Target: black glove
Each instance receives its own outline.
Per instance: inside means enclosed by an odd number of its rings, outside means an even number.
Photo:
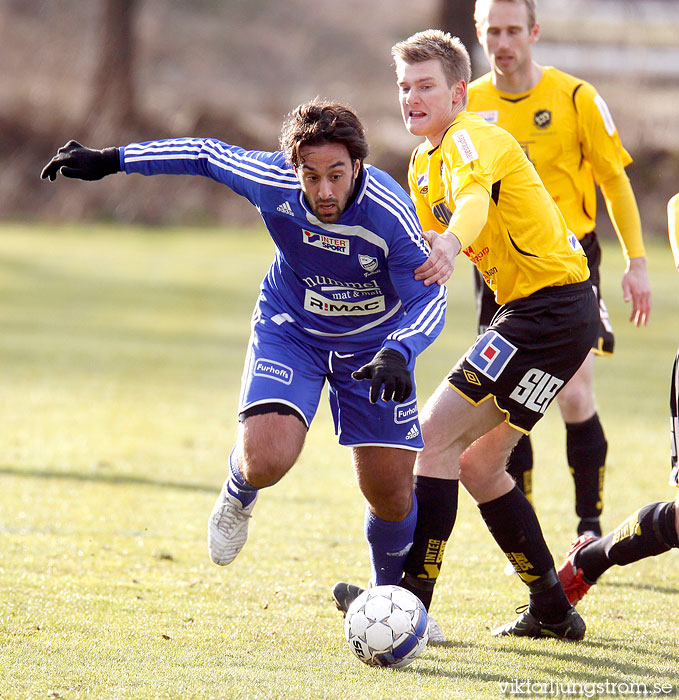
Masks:
[[[393,400],[398,403],[405,401],[410,395],[413,388],[412,377],[407,367],[405,357],[399,352],[390,348],[381,348],[370,362],[352,373],[352,378],[356,380],[371,379],[369,400],[373,404],[378,401],[383,384],[382,400],[386,401]]]
[[[115,147],[98,150],[86,148],[76,141],[72,140],[57,151],[57,153],[43,169],[40,178],[54,181],[59,172],[66,177],[91,181],[100,179],[106,176],[120,171],[119,149]]]

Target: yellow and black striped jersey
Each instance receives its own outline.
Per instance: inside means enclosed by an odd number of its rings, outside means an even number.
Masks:
[[[594,230],[596,215],[596,197],[595,180],[600,183],[620,174],[632,160],[622,145],[619,135],[606,103],[591,84],[551,67],[544,67],[542,77],[536,86],[528,92],[519,94],[503,93],[493,86],[490,72],[469,84],[468,110],[481,116],[489,122],[503,127],[515,137],[537,170],[548,191],[557,203],[570,229],[580,238]],[[639,241],[628,241],[631,256],[644,254],[639,230]]]
[[[575,236],[569,232],[562,216],[518,142],[505,130],[487,123],[484,119],[464,111],[459,113],[444,135],[440,146],[433,147],[427,140],[414,150],[409,167],[409,186],[423,228],[443,233],[447,228],[456,206],[455,202],[471,183],[479,183],[490,195],[488,218],[480,234],[454,230],[462,244],[462,251],[478,268],[500,304],[529,295],[541,288],[580,282],[589,278],[585,254]]]

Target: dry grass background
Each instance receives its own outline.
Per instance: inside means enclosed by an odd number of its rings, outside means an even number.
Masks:
[[[101,38],[99,28],[103,2],[75,0],[0,0],[0,64],[4,68],[0,89],[0,211],[12,219],[101,219],[163,223],[251,223],[257,219],[251,208],[216,184],[162,178],[106,181],[106,185],[43,183],[36,178],[42,164],[67,138],[79,138],[94,146],[179,135],[213,136],[254,148],[275,149],[281,117],[298,103],[317,95],[340,99],[354,106],[365,121],[372,150],[370,160],[403,181],[409,153],[416,141],[403,130],[396,99],[389,47],[397,40],[434,24],[439,0],[344,0],[340,3],[327,0],[139,0],[135,78],[140,118],[117,133],[97,126],[97,108],[90,109],[90,98]],[[624,141],[637,161],[630,169],[647,230],[653,233],[663,231],[663,202],[677,190],[679,135],[675,113],[679,98],[676,39],[679,23],[676,1],[541,0],[542,41],[537,45],[537,58],[593,81],[610,105]],[[475,46],[476,76],[486,70],[479,48]]]

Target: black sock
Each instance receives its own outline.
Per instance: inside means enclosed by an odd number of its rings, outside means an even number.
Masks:
[[[508,459],[506,470],[513,478],[519,488],[525,495],[528,500],[532,503],[532,482],[533,454],[531,441],[529,435],[523,435],[519,440],[513,449]]]
[[[583,575],[587,582],[594,583],[609,568],[614,565],[623,566],[648,557],[657,555],[679,546],[679,541],[675,524],[675,510],[676,506],[674,502],[657,502],[646,505],[627,519],[612,532],[604,537],[588,544],[579,551],[575,558],[575,566],[583,569]]]
[[[528,586],[530,591],[530,612],[542,622],[560,622],[571,607],[556,576],[553,559],[546,544],[536,515],[532,507],[518,487],[514,487],[510,492],[490,502],[479,504],[479,510],[489,530],[502,550],[513,565],[519,576]]]
[[[603,488],[607,450],[607,442],[597,413],[582,423],[566,423],[566,447],[568,463],[574,480],[575,487],[576,513],[581,519],[578,528],[578,534],[588,531],[594,532],[597,536],[601,535],[599,520],[603,505]]]
[[[404,564],[404,577],[399,585],[409,590],[419,597],[428,610],[430,605],[436,580],[440,571],[446,544],[454,526],[457,512],[459,481],[416,475],[415,480],[415,492],[418,504],[418,516],[413,545]]]

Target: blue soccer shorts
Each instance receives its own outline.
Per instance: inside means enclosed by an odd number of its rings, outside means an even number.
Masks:
[[[336,433],[340,444],[348,446],[384,446],[419,451],[423,448],[415,388],[407,401],[401,403],[378,401],[375,405],[369,402],[370,381],[352,379],[351,373],[370,361],[380,348],[374,347],[358,352],[344,352],[339,348],[334,351],[318,348],[301,340],[289,332],[285,323],[278,325],[267,318],[260,318],[253,326],[242,379],[239,413],[269,403],[284,404],[296,410],[309,428],[315,415],[324,383],[328,381],[328,395]],[[415,365],[413,361],[409,367],[412,374]]]

